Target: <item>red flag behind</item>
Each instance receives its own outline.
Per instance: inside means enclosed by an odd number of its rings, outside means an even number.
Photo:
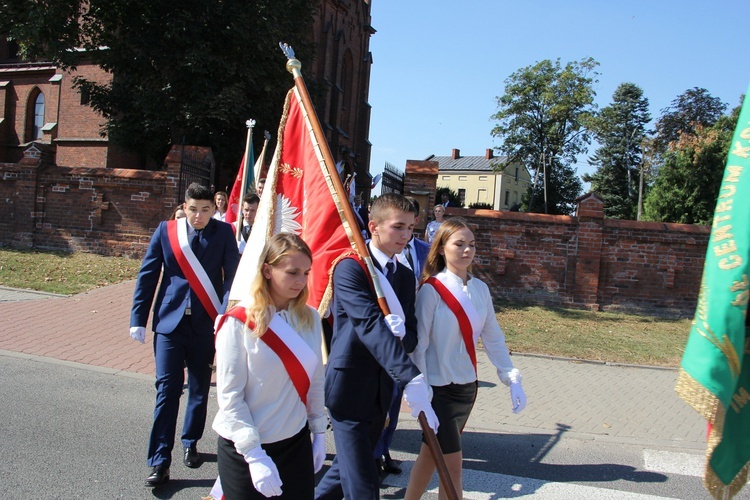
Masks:
[[[239,210],[239,200],[242,193],[242,180],[244,172],[245,162],[245,157],[243,155],[234,184],[228,198],[228,206],[225,218],[225,222],[230,223],[237,221]]]

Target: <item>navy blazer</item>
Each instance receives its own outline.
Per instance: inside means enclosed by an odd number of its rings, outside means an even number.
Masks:
[[[406,354],[416,347],[417,340],[415,308],[415,279],[411,270],[401,264],[397,266],[394,289],[401,302],[405,315],[406,334],[401,342],[391,333],[378,306],[376,295],[362,267],[353,259],[347,258],[338,263],[333,274],[333,304],[334,322],[330,353],[325,378],[325,404],[337,419],[364,420],[386,412],[390,406],[394,382],[401,388],[421,373]]]
[[[153,235],[139,272],[134,295],[130,326],[146,326],[150,306],[154,301],[152,331],[165,334],[171,333],[183,318],[187,304],[186,299],[190,293],[192,324],[197,332],[213,335],[213,321],[203,307],[195,293],[191,291],[187,280],[178,264],[168,239],[166,221],[160,224]],[[225,311],[230,290],[239,260],[237,246],[231,225],[211,218],[201,233],[201,247],[196,254],[222,302],[220,313]],[[161,283],[156,294],[157,285],[161,276]]]
[[[419,273],[417,276],[417,280],[421,276],[430,248],[430,244],[418,238],[414,238],[412,243],[413,243],[415,248],[419,264]]]

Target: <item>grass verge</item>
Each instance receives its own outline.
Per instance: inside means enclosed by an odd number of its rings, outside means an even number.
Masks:
[[[10,287],[64,294],[74,294],[136,278],[141,261],[124,257],[107,257],[93,254],[19,250],[15,249],[0,249],[0,285]]]
[[[679,365],[691,326],[691,319],[674,319],[619,313],[595,312],[582,310],[515,304],[502,304],[496,307],[498,321],[504,330],[510,349],[515,352],[533,353],[628,364],[675,367]]]

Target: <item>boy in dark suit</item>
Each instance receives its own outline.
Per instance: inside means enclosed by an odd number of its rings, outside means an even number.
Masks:
[[[391,458],[389,450],[398,421],[403,393],[394,386],[394,391],[388,412],[387,424],[381,435],[375,448],[374,455],[378,468],[388,473],[401,474],[401,467]],[[419,288],[419,283],[430,245],[414,237],[412,231],[412,235],[401,253],[395,255],[399,262],[411,270],[415,277],[415,290]],[[416,199],[406,196],[406,200],[410,203],[415,217],[415,224],[419,222],[420,206]]]
[[[153,235],[138,275],[132,307],[130,335],[141,343],[145,342],[145,328],[152,302],[157,396],[147,462],[152,469],[144,485],[153,487],[168,481],[180,398],[183,389],[185,365],[188,371],[189,392],[182,437],[184,449],[183,462],[188,467],[200,467],[201,461],[196,445],[204,430],[214,354],[214,319],[225,311],[231,286],[239,260],[237,248],[231,226],[212,218],[215,210],[212,190],[197,183],[191,183],[186,192],[184,207],[187,218],[160,223]]]
[[[385,275],[385,286],[390,285],[403,310],[403,317],[393,313],[384,317],[378,306],[376,295],[366,272],[356,259],[345,258],[336,266],[333,276],[333,302],[334,326],[325,384],[325,399],[331,418],[337,452],[331,467],[316,488],[316,498],[324,500],[345,498],[363,500],[379,498],[379,475],[372,455],[383,427],[395,385],[404,390],[405,397],[416,417],[422,410],[435,431],[439,423],[429,403],[428,389],[423,377],[406,354],[416,348],[417,332],[414,312],[415,280],[413,273],[394,258],[401,252],[411,236],[415,222],[411,205],[403,196],[390,193],[382,196],[373,203],[369,228],[372,235],[369,250],[375,267]]]

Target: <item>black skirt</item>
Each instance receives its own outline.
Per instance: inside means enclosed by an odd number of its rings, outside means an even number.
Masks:
[[[314,476],[311,437],[309,428],[307,424],[298,434],[287,439],[273,443],[261,445],[277,467],[282,483],[282,495],[274,498],[300,500],[314,499]],[[264,496],[256,490],[252,483],[248,465],[242,456],[236,450],[232,441],[219,436],[218,441],[217,464],[225,500],[267,500]]]
[[[432,386],[433,394],[432,405],[439,422],[437,437],[443,454],[455,453],[461,451],[461,434],[473,407],[477,396],[477,381],[466,384],[451,384],[444,386]]]

